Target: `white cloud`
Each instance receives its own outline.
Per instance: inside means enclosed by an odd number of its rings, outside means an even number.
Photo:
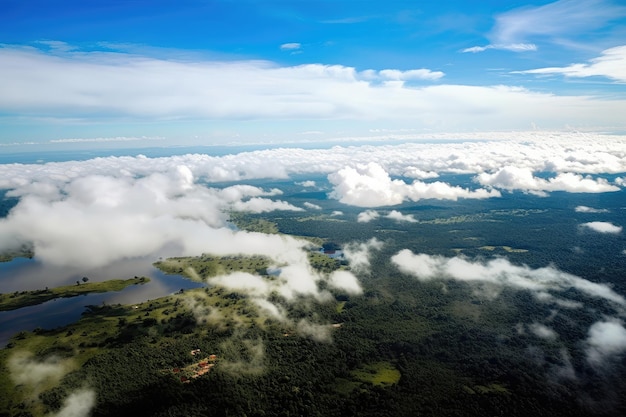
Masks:
[[[322,208],[322,207],[316,204],[315,204],[308,202],[304,202],[303,205],[307,208],[315,210],[321,210]]]
[[[288,51],[292,51],[301,49],[302,44],[293,42],[294,43],[285,43],[280,45],[280,49],[283,50]]]
[[[366,211],[359,213],[357,217],[357,222],[363,223],[367,223],[380,217],[380,215],[377,211],[373,210],[366,210]]]
[[[30,47],[4,46],[0,48],[0,59],[5,65],[0,66],[0,112],[30,120],[71,120],[86,123],[96,117],[101,121],[136,119],[153,120],[315,120],[318,130],[320,120],[380,121],[385,123],[402,121],[434,131],[447,131],[527,128],[532,123],[551,128],[561,128],[566,125],[578,125],[581,120],[600,129],[605,126],[625,126],[620,116],[625,100],[606,100],[584,96],[558,96],[505,85],[477,86],[447,84],[419,86],[405,84],[412,81],[437,81],[445,75],[441,72],[422,68],[403,71],[392,69],[358,71],[352,67],[316,64],[285,67],[266,61],[175,61],[125,53],[72,51],[50,53]]]
[[[550,340],[555,340],[558,336],[556,332],[552,329],[540,323],[533,323],[529,325],[530,331],[536,336],[543,339]]]
[[[93,408],[96,404],[96,393],[90,389],[84,389],[71,393],[68,397],[64,399],[63,405],[57,413],[50,415],[50,417],[89,417]]]
[[[604,364],[607,359],[609,359],[626,351],[626,330],[620,320],[613,319],[603,321],[599,321],[593,324],[588,331],[587,346],[587,358],[590,363],[594,365],[599,365]]]
[[[355,242],[345,245],[343,249],[345,258],[348,260],[352,270],[359,274],[369,274],[370,270],[370,259],[372,252],[381,250],[384,244],[375,238],[373,238],[365,242]]]
[[[626,44],[602,51],[602,56],[589,60],[590,63],[584,64],[579,63],[570,65],[566,67],[550,67],[521,71],[516,73],[545,75],[552,74],[559,74],[568,77],[584,78],[585,77],[600,76],[612,79],[621,82],[626,82]]]
[[[232,204],[234,210],[247,212],[258,213],[269,212],[278,210],[297,211],[303,211],[303,209],[283,201],[275,201],[263,198],[254,197],[246,201],[238,201]]]
[[[406,215],[396,210],[392,210],[384,217],[401,222],[416,223],[417,221],[414,217],[413,215]]]
[[[486,173],[479,174],[476,179],[480,184],[509,190],[520,190],[532,192],[563,191],[581,193],[601,193],[606,192],[619,191],[620,188],[610,184],[607,180],[600,178],[595,179],[577,174],[569,173],[560,173],[555,177],[547,179],[535,177],[531,169],[512,166],[505,166],[492,174]]]
[[[592,282],[587,280],[558,270],[552,267],[533,269],[526,266],[520,266],[514,265],[504,258],[497,258],[485,262],[473,261],[460,257],[447,258],[425,254],[415,254],[409,250],[405,249],[394,255],[391,260],[401,272],[411,275],[422,281],[427,281],[435,279],[452,279],[472,283],[511,287],[517,289],[531,291],[546,302],[546,293],[553,291],[564,291],[573,287],[588,296],[600,298],[621,306],[626,306],[626,301],[623,296],[612,290],[609,286]]]
[[[591,222],[583,223],[582,226],[590,229],[597,232],[602,233],[613,234],[617,234],[621,232],[623,228],[620,226],[615,225],[609,222],[593,221],[595,222]]]
[[[352,272],[344,270],[337,270],[332,273],[329,277],[328,282],[331,287],[339,290],[344,291],[348,294],[353,295],[360,295],[363,291],[361,286],[357,278]]]
[[[475,46],[463,49],[461,52],[466,53],[476,53],[483,52],[490,49],[501,50],[506,50],[515,52],[519,52],[536,51],[538,47],[534,44],[530,43],[514,43],[510,44],[491,44],[484,46]]]
[[[312,180],[307,180],[295,184],[299,185],[309,188],[316,187],[316,182]]]
[[[524,42],[531,38],[538,38],[554,40],[601,28],[608,22],[624,15],[625,11],[624,7],[616,5],[604,0],[580,0],[576,1],[561,0],[539,6],[524,6],[495,16],[496,23],[489,36],[493,44],[515,44]]]
[[[417,201],[423,199],[457,200],[459,198],[474,198],[481,199],[500,196],[499,192],[495,190],[478,189],[473,191],[441,182],[425,183],[417,180],[410,184],[398,179],[392,180],[388,173],[377,163],[370,162],[366,165],[360,165],[355,168],[347,167],[329,175],[328,179],[335,186],[330,196],[337,199],[343,203],[361,207],[374,207],[396,205],[400,204],[406,200]]]
[[[598,209],[586,206],[577,206],[575,209],[576,212],[589,213],[605,213],[609,211],[606,209]]]

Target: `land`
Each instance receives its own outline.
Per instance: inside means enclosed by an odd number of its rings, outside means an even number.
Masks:
[[[49,289],[16,292],[8,294],[0,294],[0,311],[8,311],[39,304],[58,298],[68,298],[91,293],[100,293],[116,291],[120,291],[131,285],[139,285],[147,283],[151,280],[146,277],[135,277],[127,280],[119,279],[110,280],[99,282],[78,282],[74,285],[62,286]]]

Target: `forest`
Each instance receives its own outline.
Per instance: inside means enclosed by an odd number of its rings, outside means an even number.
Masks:
[[[313,243],[308,262],[322,275],[351,268],[345,259],[329,259],[315,245],[343,249],[355,242],[366,242],[374,237],[383,244],[370,254],[369,272],[358,275],[364,292],[358,296],[318,283],[333,299],[301,298],[294,302],[275,292],[268,297],[286,319],[266,314],[252,295],[213,284],[132,305],[89,305],[78,322],[59,328],[19,332],[0,353],[0,416],[51,416],[68,406],[68,398],[86,398],[89,392],[95,393],[92,416],[131,416],[483,416],[487,415],[588,416],[626,416],[626,359],[619,357],[603,370],[589,364],[585,342],[589,327],[603,315],[614,314],[613,307],[574,287],[563,291],[561,297],[586,308],[563,308],[538,300],[533,291],[504,286],[497,288],[449,279],[422,281],[398,270],[391,260],[398,250],[484,262],[495,258],[531,268],[555,267],[593,282],[609,282],[616,293],[626,294],[624,258],[607,249],[606,237],[583,232],[576,225],[587,219],[585,214],[571,215],[579,197],[569,196],[556,201],[512,194],[497,201],[478,201],[462,206],[443,203],[403,205],[402,212],[415,215],[416,222],[402,223],[384,218],[362,224],[355,220],[360,211],[332,201],[314,200],[330,210],[341,209],[343,216],[280,211],[260,214],[233,213],[230,220],[240,229],[307,237]],[[193,257],[167,258],[154,263],[165,272],[202,280],[226,273],[243,272],[274,281],[266,257],[200,255]],[[548,319],[558,337],[537,337],[530,329]],[[317,195],[285,194],[291,202],[310,201]],[[623,237],[614,237],[616,247],[623,243]],[[620,202],[603,201],[607,207]],[[586,253],[582,258],[573,247]],[[303,331],[305,325],[317,331]]]

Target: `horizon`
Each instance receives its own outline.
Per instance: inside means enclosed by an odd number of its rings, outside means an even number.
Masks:
[[[390,136],[472,132],[546,130],[619,133],[625,131],[626,91],[626,6],[610,0],[535,1],[520,3],[486,2],[469,6],[463,2],[414,5],[408,1],[364,2],[318,0],[309,2],[193,1],[180,2],[58,2],[52,1],[4,2],[5,11],[0,18],[0,141],[1,149],[18,146],[154,146],[308,142],[347,138],[365,138],[382,132]]]

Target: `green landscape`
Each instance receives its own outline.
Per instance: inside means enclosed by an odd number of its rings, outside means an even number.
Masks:
[[[563,310],[552,323],[560,339],[539,339],[520,328],[555,314],[551,305],[535,301],[531,293],[503,287],[493,296],[488,289],[457,281],[420,282],[400,272],[390,264],[390,256],[402,248],[451,256],[460,253],[467,257],[507,257],[519,263],[545,266],[545,246],[572,238],[561,221],[544,211],[519,210],[508,221],[505,229],[483,229],[484,221],[497,220],[511,213],[492,210],[460,218],[456,213],[447,221],[427,221],[403,226],[405,233],[387,233],[397,229],[393,222],[355,226],[353,222],[326,222],[322,218],[282,212],[268,215],[232,215],[239,229],[305,236],[311,244],[307,261],[321,278],[352,268],[345,258],[331,259],[319,248],[339,249],[372,235],[384,240],[384,246],[370,255],[370,272],[360,276],[364,294],[358,296],[332,287],[322,278],[317,289],[332,297],[296,297],[297,302],[276,291],[266,295],[281,314],[269,314],[255,294],[226,287],[211,279],[243,272],[240,279],[253,275],[269,285],[279,279],[269,258],[262,256],[218,256],[210,254],[160,259],[153,264],[167,274],[181,275],[206,285],[200,288],[181,290],[167,296],[130,305],[108,304],[88,306],[79,321],[57,328],[18,332],[0,352],[0,416],[48,416],[65,409],[67,399],[98,392],[92,416],[169,416],[192,415],[241,416],[379,416],[527,415],[530,409],[538,416],[572,416],[603,415],[601,404],[611,404],[606,415],[619,415],[625,402],[607,397],[607,392],[624,392],[626,382],[619,376],[624,364],[617,363],[615,373],[598,375],[586,364],[583,341],[587,326],[607,307],[574,291],[569,295],[596,308]],[[63,287],[1,295],[2,307],[28,305],[50,297],[72,296],[84,291],[115,291],[127,285],[147,283],[147,277],[77,284]],[[606,263],[603,271],[588,263],[583,267],[575,257],[553,248],[550,256],[564,269],[592,275],[616,273],[620,264]],[[524,225],[550,224],[552,243],[539,243]],[[568,366],[577,370],[577,380],[560,376]],[[429,213],[432,218],[445,219],[446,206]],[[590,240],[586,249],[599,248]],[[564,348],[573,353],[564,358]],[[607,261],[601,254],[597,262]]]

